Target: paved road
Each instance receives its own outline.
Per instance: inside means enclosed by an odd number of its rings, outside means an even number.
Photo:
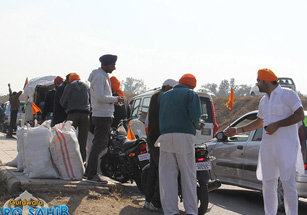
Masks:
[[[260,215],[264,214],[263,209],[263,201],[262,196],[260,192],[246,189],[239,188],[235,186],[224,185],[219,189],[214,191],[209,194],[210,201],[209,208],[207,214],[210,215],[235,215],[239,214],[246,215]],[[303,199],[301,198],[299,202],[299,215],[307,214],[307,199]],[[279,215],[286,214],[280,212],[277,214]]]
[[[211,215],[264,215],[263,206],[263,201],[262,196],[260,192],[228,185],[222,185],[219,189],[214,191],[209,194],[209,206],[208,210],[206,214]],[[140,193],[134,184],[130,184],[124,183],[124,194],[130,196],[133,200],[134,198],[140,201],[144,201],[144,195]],[[299,215],[306,215],[307,211],[307,199],[303,199],[301,198],[299,202]],[[185,215],[184,210],[182,203],[180,203],[181,215]],[[278,212],[277,215],[284,215],[285,213]],[[154,213],[157,215],[163,214],[162,212],[160,213]]]

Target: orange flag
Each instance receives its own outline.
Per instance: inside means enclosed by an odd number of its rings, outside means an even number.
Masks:
[[[28,83],[28,78],[27,76],[23,89],[24,89]]]
[[[136,139],[133,132],[131,128],[131,123],[129,120],[129,129],[128,130],[127,137],[129,140],[133,140]]]
[[[233,109],[234,97],[234,92],[232,87],[231,90],[231,91],[228,102],[225,104],[228,109],[231,110]]]
[[[38,112],[41,112],[41,109],[34,103],[32,103],[32,113],[35,114]]]

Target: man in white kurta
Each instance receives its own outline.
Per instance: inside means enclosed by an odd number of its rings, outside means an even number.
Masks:
[[[257,174],[257,179],[262,180],[263,188],[263,194],[265,215],[276,215],[278,206],[277,192],[278,178],[280,178],[284,191],[285,209],[287,215],[298,215],[298,196],[296,188],[296,171],[304,173],[302,158],[300,151],[297,123],[305,118],[302,105],[297,93],[290,89],[283,88],[278,84],[276,75],[270,69],[262,69],[258,71],[257,85],[260,91],[267,93],[260,101],[259,106],[258,119],[247,125],[237,128],[228,129],[225,133],[228,137],[240,132],[249,131],[263,126],[264,130],[261,144],[259,154]]]

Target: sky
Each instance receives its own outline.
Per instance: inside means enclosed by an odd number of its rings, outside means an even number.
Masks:
[[[9,82],[13,91],[22,90],[26,79],[52,75],[65,77],[69,73],[75,72],[79,74],[82,80],[86,81],[92,70],[96,69],[100,66],[99,57],[105,54],[114,54],[118,56],[115,70],[112,74],[122,81],[129,77],[143,80],[145,85],[149,88],[159,87],[168,78],[179,80],[184,73],[191,73],[197,77],[197,89],[207,83],[215,83],[219,85],[222,80],[234,78],[237,85],[245,84],[253,86],[256,82],[258,68],[270,68],[279,77],[291,77],[295,82],[297,91],[307,95],[307,24],[307,0],[301,0],[185,0],[87,0],[0,0],[0,70],[1,74],[0,95],[7,95]]]

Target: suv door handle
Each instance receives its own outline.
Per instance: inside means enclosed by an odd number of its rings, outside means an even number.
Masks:
[[[237,149],[238,149],[242,150],[243,149],[243,145],[239,145],[238,147],[237,145]]]

